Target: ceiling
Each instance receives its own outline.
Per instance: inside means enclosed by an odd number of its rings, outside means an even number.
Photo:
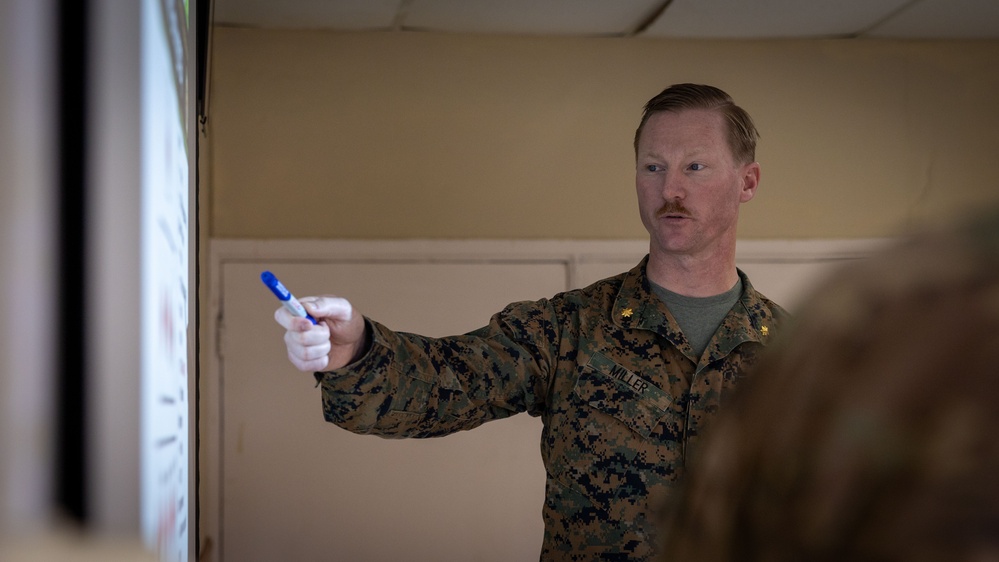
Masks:
[[[208,0],[214,3],[214,25],[287,29],[323,29],[345,31],[423,31],[482,34],[731,39],[834,38],[933,39],[999,39],[999,0]]]

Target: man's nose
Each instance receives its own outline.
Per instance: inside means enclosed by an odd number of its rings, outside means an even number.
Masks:
[[[662,195],[665,200],[678,199],[683,199],[686,194],[686,187],[683,175],[677,172],[671,170],[664,174],[661,191]]]

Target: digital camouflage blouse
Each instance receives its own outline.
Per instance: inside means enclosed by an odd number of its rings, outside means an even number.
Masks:
[[[522,412],[543,418],[541,451],[547,474],[542,560],[643,560],[654,556],[658,506],[683,474],[685,454],[787,316],[784,310],[756,291],[740,270],[744,290],[700,358],[696,356],[663,302],[651,293],[645,271],[647,258],[630,271],[548,299],[510,304],[484,327],[464,335],[438,338],[395,332],[369,319],[373,344],[363,359],[343,369],[315,375],[322,388],[325,419],[351,431],[390,437],[437,437]]]

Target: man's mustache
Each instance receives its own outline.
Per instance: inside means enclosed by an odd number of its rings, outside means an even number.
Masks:
[[[683,206],[683,204],[678,201],[671,200],[665,202],[663,206],[657,211],[655,217],[660,218],[669,215],[678,215],[687,217],[691,216],[690,211]]]

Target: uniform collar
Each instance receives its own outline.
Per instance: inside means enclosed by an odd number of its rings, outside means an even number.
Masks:
[[[666,306],[651,290],[646,270],[649,257],[647,254],[641,262],[625,274],[613,306],[612,319],[616,326],[626,329],[638,329],[654,331],[671,341],[675,346],[689,356],[692,350]],[[705,358],[709,362],[727,355],[740,344],[746,342],[757,342],[765,345],[771,337],[774,321],[774,311],[768,301],[755,290],[744,272],[737,270],[743,286],[740,298],[726,317],[705,351]]]
[[[612,313],[614,323],[621,328],[630,329],[641,329],[655,331],[671,339],[674,334],[681,339],[678,327],[662,301],[652,293],[645,270],[650,256],[646,255],[641,262],[625,274],[622,284],[616,297]]]

